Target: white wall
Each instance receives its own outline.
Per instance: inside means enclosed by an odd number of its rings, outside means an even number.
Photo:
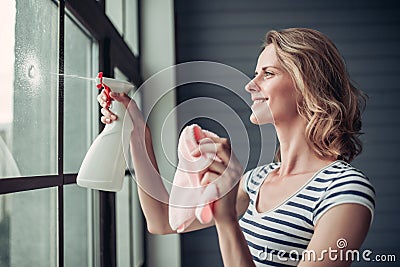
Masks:
[[[175,64],[175,44],[174,21],[174,9],[173,0],[146,0],[141,2],[141,49],[140,53],[141,61],[141,71],[143,79],[145,80],[160,71]],[[169,124],[163,127],[165,117],[175,106],[176,99],[175,94],[175,90],[169,91],[155,106],[156,100],[161,90],[167,88],[172,88],[175,81],[175,76],[171,71],[161,82],[156,82],[156,85],[143,91],[143,111],[145,116],[151,115],[148,122],[152,132],[153,141],[154,147],[160,170],[162,176],[171,179],[175,171],[174,164],[170,164],[164,156],[166,150],[170,159],[176,162],[177,134],[176,118],[169,120]],[[147,266],[151,267],[168,266],[180,266],[180,239],[178,235],[160,236],[147,234],[147,253],[146,258]],[[165,142],[161,143],[161,133],[163,130],[163,135],[168,135],[170,142]]]

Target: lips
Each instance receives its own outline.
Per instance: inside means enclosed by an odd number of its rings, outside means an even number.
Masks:
[[[253,100],[254,104],[260,103],[264,102],[268,100],[268,98],[258,98]]]

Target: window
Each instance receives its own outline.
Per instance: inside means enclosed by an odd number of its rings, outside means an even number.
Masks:
[[[134,234],[135,225],[124,224],[114,225],[116,213],[120,223],[127,218],[132,223],[132,214],[138,212],[133,178],[126,179],[124,190],[116,194],[83,188],[76,185],[76,177],[81,163],[89,147],[101,128],[99,121],[99,107],[96,100],[98,92],[92,79],[100,69],[108,76],[118,75],[140,86],[138,54],[137,15],[124,19],[125,26],[120,34],[106,16],[104,0],[96,1],[14,0],[4,2],[0,11],[2,18],[2,35],[0,76],[3,81],[0,102],[0,266],[115,266],[140,262],[143,254],[142,248],[134,248],[135,244],[142,245],[139,234]],[[137,2],[128,1],[124,4],[127,9],[137,11]],[[128,232],[128,240],[116,232]],[[116,205],[122,208],[116,212]],[[118,260],[116,251],[119,245]]]

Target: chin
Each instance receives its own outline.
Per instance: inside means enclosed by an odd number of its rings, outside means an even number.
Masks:
[[[250,121],[252,124],[259,125],[259,123],[254,117],[250,117]]]
[[[256,116],[253,113],[250,117],[250,122],[256,125],[257,125],[274,124],[272,118],[258,118],[261,120],[258,120]]]

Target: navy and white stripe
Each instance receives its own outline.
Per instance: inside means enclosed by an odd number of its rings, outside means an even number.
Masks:
[[[249,195],[250,201],[249,207],[239,222],[247,242],[254,261],[257,266],[296,266],[299,262],[298,256],[306,249],[313,235],[315,226],[319,218],[327,211],[334,206],[345,203],[358,203],[369,208],[373,217],[375,202],[375,192],[367,177],[360,171],[343,161],[336,161],[316,173],[310,181],[291,197],[279,206],[267,212],[259,213],[256,209],[255,205],[260,186],[270,172],[280,166],[280,163],[272,163],[265,166],[261,166],[247,172],[244,177],[243,190]]]

